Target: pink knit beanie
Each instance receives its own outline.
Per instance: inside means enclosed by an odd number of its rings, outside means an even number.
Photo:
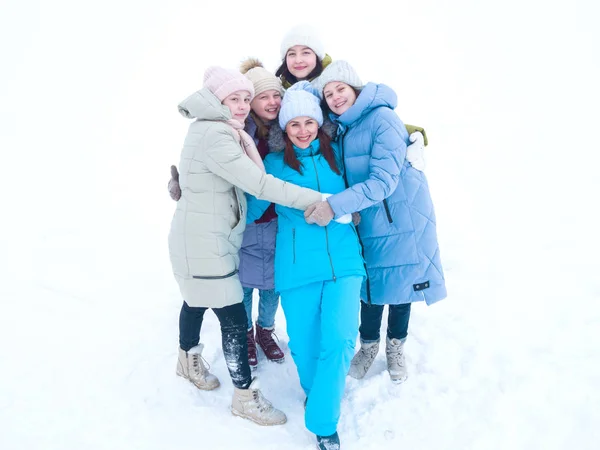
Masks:
[[[228,96],[236,91],[243,90],[249,92],[252,98],[253,98],[255,94],[253,84],[250,80],[238,71],[215,66],[211,66],[205,71],[204,78],[204,87],[208,88],[221,102]]]

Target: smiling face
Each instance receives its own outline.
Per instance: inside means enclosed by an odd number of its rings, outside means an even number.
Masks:
[[[323,90],[323,95],[327,104],[333,113],[337,115],[341,115],[351,107],[355,102],[357,97],[353,88],[346,83],[334,81],[336,82],[331,82],[326,85]]]
[[[312,141],[316,139],[318,132],[319,126],[316,120],[307,116],[301,116],[290,120],[286,126],[285,130],[291,142],[298,148],[305,149],[309,147]]]
[[[248,115],[250,111],[250,107],[251,95],[248,91],[241,90],[232,93],[224,99],[223,98],[222,104],[228,107],[231,112],[232,118],[243,124]]]
[[[306,79],[316,66],[317,62],[317,55],[308,47],[300,45],[296,45],[288,49],[286,56],[286,64],[289,71],[299,81]]]
[[[277,90],[269,90],[261,93],[254,98],[251,103],[251,107],[255,114],[261,119],[266,122],[268,122],[276,119],[280,109],[282,100],[281,93]]]

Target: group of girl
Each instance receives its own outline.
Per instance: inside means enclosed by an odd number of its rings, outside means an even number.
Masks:
[[[281,48],[282,65],[273,76],[256,60],[245,61],[240,72],[211,66],[205,73],[203,87],[178,105],[183,116],[192,119],[176,171],[168,186],[172,197],[178,201],[169,236],[169,248],[174,273],[184,300],[180,313],[177,373],[205,391],[219,387],[219,381],[204,364],[199,336],[205,310],[212,309],[220,321],[224,356],[234,387],[231,412],[265,426],[286,423],[286,416],[262,395],[257,379],[250,370],[258,364],[256,343],[260,346],[269,360],[281,362],[285,356],[273,337],[275,311],[281,298],[290,348],[305,396],[305,426],[316,435],[318,449],[340,449],[337,427],[346,374],[362,379],[378,354],[383,307],[389,305],[386,347],[389,375],[395,383],[407,378],[404,351],[412,302],[425,300],[428,305],[445,298],[446,293],[436,234],[435,217],[425,174],[415,167],[422,168],[423,135],[419,132],[410,133],[393,110],[397,103],[395,91],[383,84],[362,83],[354,69],[345,61],[332,61],[314,31],[303,26],[292,29],[283,40]],[[259,313],[255,331],[252,320],[252,289],[259,289]],[[353,354],[358,332],[362,346]]]

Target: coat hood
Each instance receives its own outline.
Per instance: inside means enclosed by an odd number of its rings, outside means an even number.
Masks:
[[[354,105],[340,116],[331,115],[332,119],[342,125],[347,126],[352,124],[368,114],[373,110],[380,107],[387,107],[391,109],[395,109],[397,105],[397,95],[391,88],[384,84],[367,83],[358,96]]]
[[[231,113],[228,107],[222,104],[214,94],[207,88],[197,91],[179,103],[178,110],[182,116],[189,119],[193,119],[215,121],[226,121],[232,119]]]

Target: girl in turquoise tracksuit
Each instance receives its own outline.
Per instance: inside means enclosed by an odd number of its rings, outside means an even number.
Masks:
[[[320,448],[327,448],[339,442],[336,430],[345,383],[357,336],[361,286],[365,275],[364,264],[355,228],[348,215],[324,227],[306,223],[303,212],[276,205],[279,220],[276,242],[275,269],[275,285],[281,296],[281,303],[286,318],[290,349],[297,368],[301,385],[307,397],[305,419],[306,427],[316,435]],[[335,194],[344,190],[343,168],[335,147],[321,128],[323,118],[316,92],[307,81],[302,81],[291,87],[284,96],[279,117],[279,124],[286,133],[279,146],[270,141],[271,149],[285,147],[283,151],[270,153],[264,160],[266,171],[279,179],[328,194]],[[248,221],[256,220],[269,205],[250,196],[248,204]]]

